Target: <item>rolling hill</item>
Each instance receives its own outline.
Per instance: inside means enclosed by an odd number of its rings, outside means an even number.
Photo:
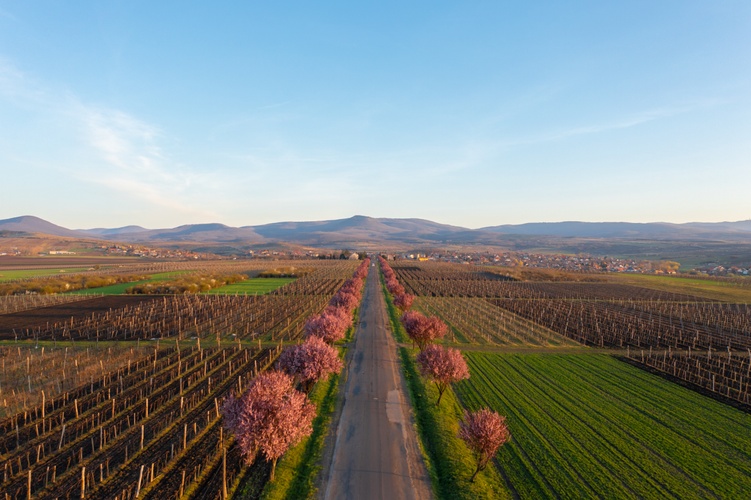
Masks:
[[[0,220],[0,233],[19,235],[41,235],[146,244],[181,243],[255,245],[284,243],[324,247],[355,247],[364,245],[385,244],[404,246],[437,245],[491,245],[517,249],[524,248],[578,249],[582,246],[593,245],[604,250],[615,244],[650,241],[661,243],[678,242],[699,242],[705,244],[751,244],[751,220],[734,222],[673,224],[667,223],[576,222],[534,223],[515,225],[503,225],[474,229],[459,227],[416,218],[375,218],[359,215],[345,219],[301,222],[282,222],[253,226],[233,227],[217,223],[183,225],[175,228],[149,229],[137,226],[75,230],[62,227],[34,216],[24,216]]]

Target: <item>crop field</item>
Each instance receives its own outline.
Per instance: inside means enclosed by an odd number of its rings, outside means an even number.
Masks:
[[[588,282],[585,277],[578,282],[519,282],[479,267],[432,263],[396,262],[393,268],[405,289],[416,296],[415,307],[445,320],[451,328],[449,343],[507,347],[524,346],[546,348],[579,344],[601,348],[609,348],[643,366],[658,370],[694,386],[746,404],[751,403],[751,306],[747,303],[722,301],[726,289],[748,291],[746,287],[731,282],[723,283],[706,280],[688,280],[666,277],[660,282],[655,279],[641,280],[653,285],[649,287],[637,286],[638,280],[629,276],[626,284],[609,277],[610,283],[597,276]],[[687,286],[696,287],[702,283],[709,285],[700,296],[686,294]],[[724,292],[713,295],[714,288],[720,286]],[[708,360],[714,357],[714,362],[702,362],[702,356]]]
[[[456,385],[456,394],[467,408],[489,407],[506,415],[513,440],[502,449],[496,461],[510,490],[521,498],[695,498],[700,497],[741,498],[751,490],[751,415],[709,399],[605,355],[501,354],[466,352],[472,378]]]
[[[533,498],[743,498],[751,488],[751,416],[748,403],[751,372],[751,308],[745,303],[726,300],[725,287],[744,292],[745,286],[701,280],[643,280],[652,286],[638,286],[639,280],[592,279],[520,282],[470,266],[444,266],[434,263],[395,262],[393,268],[404,289],[416,296],[412,307],[446,321],[450,331],[442,342],[462,348],[472,376],[454,385],[455,403],[451,398],[444,409],[417,404],[423,439],[431,435],[437,442],[423,443],[441,472],[439,497],[475,498],[465,478],[470,473],[455,445],[460,406],[471,411],[488,407],[506,416],[512,437],[495,458],[487,488],[500,476],[506,491],[495,491],[498,497]],[[435,398],[434,388],[416,386],[417,398]],[[405,366],[414,368],[414,355],[404,351]],[[685,293],[704,283],[709,285],[696,295]]]
[[[254,278],[235,283],[219,288],[211,290],[209,294],[228,294],[251,295],[262,295],[273,291],[285,285],[293,282],[297,278]]]
[[[221,402],[232,391],[239,391],[277,359],[284,341],[295,342],[300,337],[305,319],[320,312],[344,281],[350,277],[358,263],[346,261],[318,261],[309,265],[309,271],[301,278],[262,278],[248,280],[263,282],[265,294],[105,295],[29,295],[0,297],[0,334],[3,376],[0,380],[0,466],[4,470],[0,490],[8,499],[35,498],[221,498],[224,490],[231,495],[239,486],[257,495],[267,480],[269,470],[264,460],[245,467],[234,439],[223,431],[219,411]],[[250,269],[248,263],[208,264],[208,271]],[[186,270],[160,268],[150,272],[173,273]],[[258,273],[268,266],[254,265]]]

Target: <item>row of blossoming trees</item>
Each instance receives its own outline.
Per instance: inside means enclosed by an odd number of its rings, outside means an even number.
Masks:
[[[410,310],[414,299],[398,281],[394,272],[385,259],[378,257],[388,292],[392,295],[393,303],[402,313],[400,320],[412,342],[421,350],[415,360],[422,375],[435,383],[439,394],[436,404],[438,406],[445,391],[452,383],[467,379],[471,376],[466,363],[459,349],[439,347],[435,342],[443,338],[448,331],[448,327],[439,317],[427,317],[419,312]],[[500,447],[510,439],[510,434],[504,417],[491,410],[484,408],[474,412],[464,412],[464,417],[459,426],[459,436],[473,453],[476,461],[476,468],[471,478],[472,482],[479,472],[484,469],[497,452]]]
[[[307,395],[318,380],[326,380],[331,374],[340,372],[343,366],[338,350],[331,344],[342,339],[352,324],[354,311],[360,302],[365,278],[368,272],[369,259],[365,259],[356,270],[351,279],[347,280],[337,292],[322,313],[308,318],[304,328],[304,343],[286,348],[279,357],[275,369],[258,375],[241,396],[231,395],[222,406],[225,426],[233,432],[247,463],[252,463],[260,452],[272,465],[270,479],[273,480],[277,460],[289,449],[311,433],[316,410]]]

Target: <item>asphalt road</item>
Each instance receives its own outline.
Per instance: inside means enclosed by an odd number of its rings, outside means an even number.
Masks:
[[[376,267],[371,267],[360,310],[360,322],[356,331],[353,355],[349,366],[343,406],[337,430],[332,460],[325,487],[324,499],[427,499],[431,497],[430,480],[418,448],[409,405],[406,398],[406,386],[399,370],[397,348],[389,327],[387,312]]]

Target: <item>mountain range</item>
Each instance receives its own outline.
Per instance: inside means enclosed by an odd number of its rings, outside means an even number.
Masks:
[[[437,223],[429,220],[409,218],[375,218],[359,215],[344,219],[303,222],[282,222],[252,226],[232,227],[218,223],[182,225],[174,228],[150,229],[132,225],[116,228],[68,229],[34,216],[24,216],[0,220],[0,235],[47,235],[61,237],[147,244],[166,243],[204,243],[256,245],[282,242],[310,246],[337,247],[377,244],[422,245],[493,245],[506,246],[521,239],[592,239],[649,240],[661,242],[676,241],[751,243],[751,220],[732,222],[675,224],[671,223],[580,222],[531,223],[515,225],[501,225],[473,229]]]

